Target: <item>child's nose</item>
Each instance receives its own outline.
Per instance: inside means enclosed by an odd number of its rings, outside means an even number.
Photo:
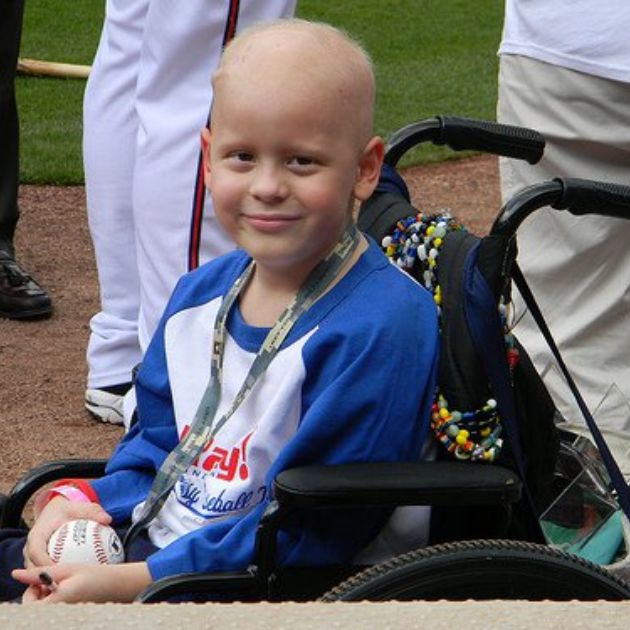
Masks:
[[[288,193],[288,188],[281,169],[271,165],[259,165],[256,170],[251,186],[251,194],[255,197],[267,203],[273,203],[284,199]]]

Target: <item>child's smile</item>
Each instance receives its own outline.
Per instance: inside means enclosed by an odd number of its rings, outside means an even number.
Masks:
[[[244,219],[253,229],[268,234],[275,234],[280,233],[289,228],[299,220],[299,216],[273,212],[258,212],[250,213],[246,212],[242,214]]]

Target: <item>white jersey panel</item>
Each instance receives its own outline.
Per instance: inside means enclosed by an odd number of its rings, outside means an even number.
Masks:
[[[316,331],[317,326],[294,343],[280,351],[247,397],[188,471],[182,476],[148,531],[152,542],[161,547],[211,521],[245,513],[266,499],[265,475],[283,447],[296,432],[301,412],[301,389],[306,371],[302,357],[302,348]],[[165,346],[177,428],[180,437],[188,430],[204,392],[208,379],[198,375],[210,375],[213,326],[222,298],[217,298],[205,304],[178,312],[169,320],[165,329]],[[242,375],[247,374],[256,354],[241,348],[228,333],[225,347],[222,395],[216,418],[227,412],[242,385]],[[192,328],[197,332],[193,343],[189,332]]]

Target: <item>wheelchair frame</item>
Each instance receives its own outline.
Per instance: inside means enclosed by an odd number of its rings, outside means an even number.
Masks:
[[[542,586],[528,591],[539,598],[630,599],[630,586],[601,567],[536,542],[503,541],[511,516],[511,506],[521,499],[523,485],[517,474],[496,464],[488,465],[454,461],[346,464],[331,466],[310,466],[283,471],[274,481],[274,496],[259,523],[253,564],[245,570],[212,574],[185,574],[157,580],[138,599],[143,602],[161,601],[193,592],[211,594],[218,598],[273,601],[313,599],[332,587],[322,600],[449,598],[489,597],[528,597],[523,588],[537,579]],[[339,580],[357,572],[362,567],[278,567],[276,563],[276,537],[285,522],[301,511],[364,507],[394,508],[405,505],[478,507],[495,510],[502,518],[494,520],[493,531],[484,532],[485,541],[449,543],[411,553],[369,569],[337,587]],[[541,158],[545,140],[537,132],[489,122],[450,117],[437,117],[409,125],[393,135],[386,149],[386,162],[394,166],[409,148],[427,140],[458,150],[476,150],[525,159],[533,163]],[[602,214],[630,218],[630,188],[582,180],[555,180],[531,187],[514,196],[503,208],[492,229],[492,233],[514,235],[519,224],[535,209],[548,205],[564,207],[578,214],[585,212],[583,199],[602,208]],[[65,460],[50,462],[26,474],[7,495],[0,518],[0,527],[18,527],[29,498],[42,486],[62,478],[96,478],[104,473],[106,460]],[[492,585],[490,591],[481,585],[488,580]]]

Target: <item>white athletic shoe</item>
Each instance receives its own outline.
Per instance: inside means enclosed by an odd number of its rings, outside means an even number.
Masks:
[[[110,387],[87,389],[85,393],[85,407],[95,418],[103,422],[120,425],[123,425],[123,402],[125,393],[131,385],[128,383]]]

